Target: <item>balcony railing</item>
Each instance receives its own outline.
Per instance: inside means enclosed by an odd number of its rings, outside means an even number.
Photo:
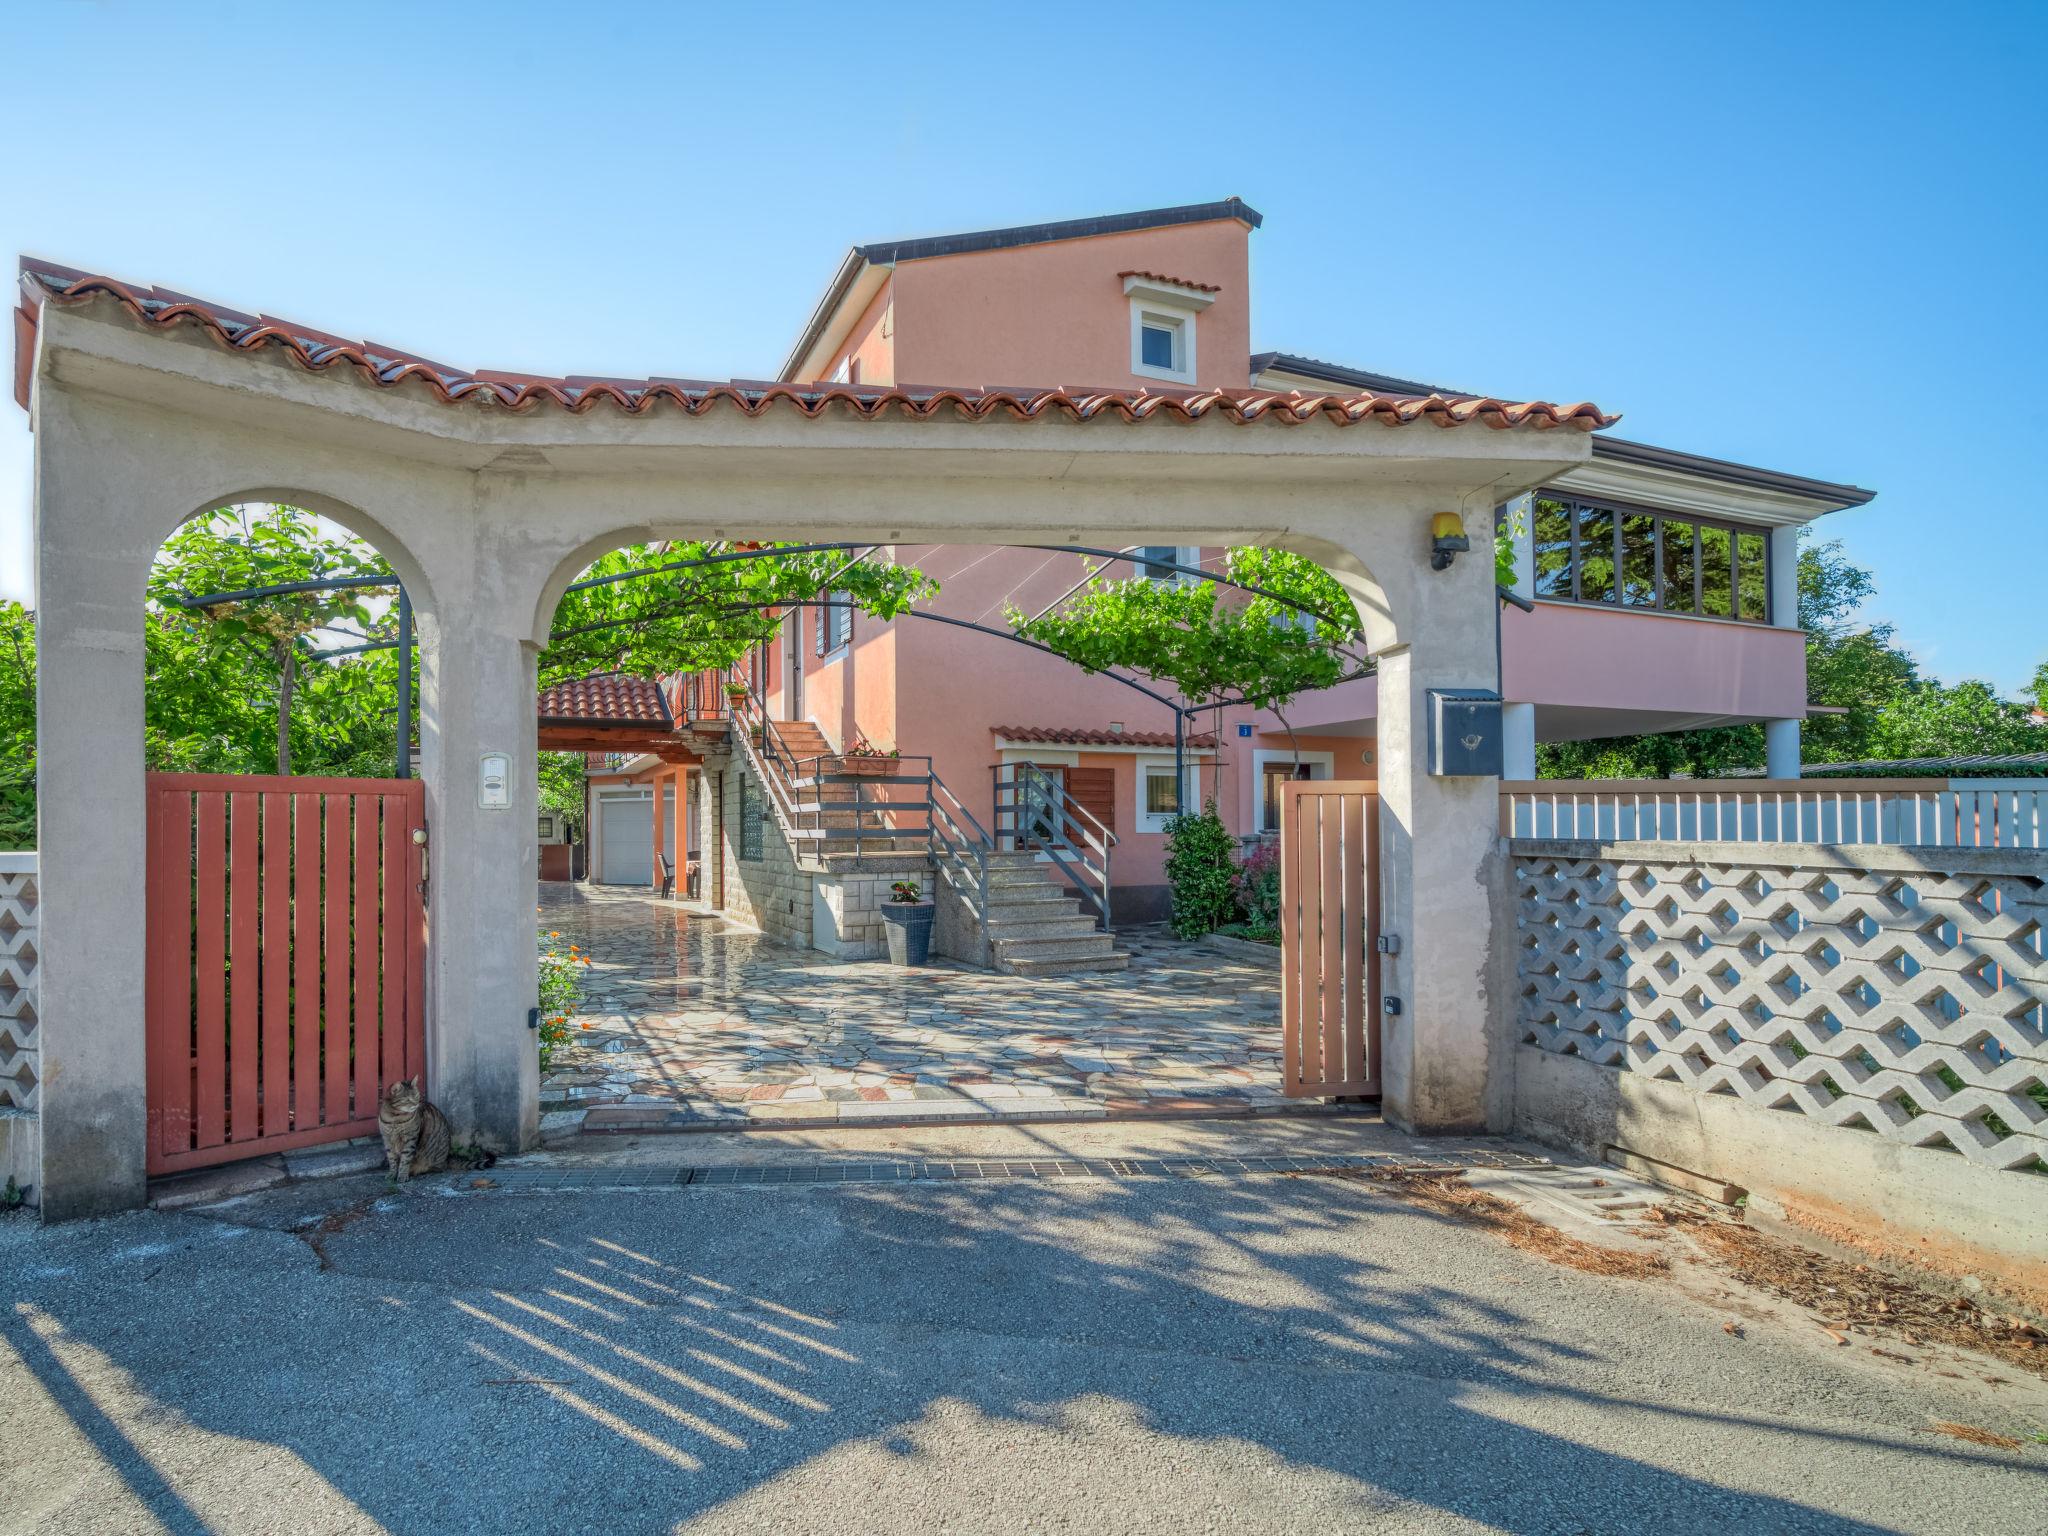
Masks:
[[[1501,831],[1508,837],[1613,841],[1714,841],[2048,849],[2048,781],[2000,781],[1933,779],[1683,780],[1503,781],[1501,788]]]

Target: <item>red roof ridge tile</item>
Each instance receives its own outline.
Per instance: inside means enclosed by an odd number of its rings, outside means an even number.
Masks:
[[[991,735],[1006,741],[1052,745],[1084,745],[1127,746],[1135,748],[1171,748],[1176,738],[1169,732],[1139,731],[1118,731],[1096,727],[1065,727],[996,725],[990,727]],[[1211,733],[1191,733],[1184,738],[1184,746],[1195,749],[1213,748],[1217,738]]]
[[[549,404],[579,414],[607,400],[629,415],[647,413],[665,401],[692,417],[727,408],[755,418],[773,409],[795,409],[811,420],[837,410],[870,420],[899,415],[917,419],[1034,419],[1055,414],[1077,422],[1109,415],[1131,423],[1162,415],[1193,421],[1214,414],[1235,423],[1326,421],[1340,426],[1376,421],[1391,427],[1425,421],[1447,428],[1476,422],[1491,428],[1598,430],[1620,420],[1589,402],[1506,401],[1488,397],[1307,394],[1297,390],[1032,387],[796,385],[764,380],[701,382],[667,378],[628,380],[448,368],[372,342],[350,342],[293,322],[260,316],[24,257],[21,263],[23,302],[17,313],[17,400],[27,407],[28,361],[41,304],[79,305],[109,297],[145,326],[166,330],[184,323],[198,326],[223,348],[246,352],[275,345],[309,372],[347,366],[378,387],[393,388],[417,379],[442,403],[478,402],[520,412]]]
[[[1140,278],[1181,287],[1200,292],[1218,293],[1222,291],[1220,285],[1204,283],[1190,279],[1147,270],[1131,269],[1117,273],[1118,279]]]

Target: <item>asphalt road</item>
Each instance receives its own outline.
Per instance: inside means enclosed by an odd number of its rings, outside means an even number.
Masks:
[[[2026,1532],[2048,1527],[2048,1446],[1996,1451],[1927,1432],[1931,1419],[1987,1424],[2000,1410],[1994,1389],[1809,1347],[1767,1321],[1730,1335],[1716,1312],[1656,1281],[1601,1279],[1561,1269],[1367,1187],[1311,1177],[532,1194],[417,1186],[391,1197],[375,1179],[304,1184],[209,1209],[41,1230],[23,1217],[0,1221],[0,1531],[460,1532],[1021,1531]],[[292,1224],[342,1210],[313,1241]]]

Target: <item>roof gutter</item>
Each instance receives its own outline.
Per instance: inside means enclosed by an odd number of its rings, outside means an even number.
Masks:
[[[777,377],[779,382],[810,382],[816,375],[799,372],[818,349],[845,299],[868,264],[861,247],[852,247],[847,253],[787,357]]]
[[[1672,471],[1783,494],[1834,503],[1838,510],[1868,504],[1877,493],[1870,489],[1794,475],[1612,437],[1596,436],[1593,443],[1593,457]]]

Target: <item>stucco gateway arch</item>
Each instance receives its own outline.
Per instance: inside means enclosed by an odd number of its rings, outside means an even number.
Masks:
[[[29,399],[36,439],[41,791],[44,1212],[53,1217],[131,1206],[143,1198],[142,808],[139,619],[131,576],[162,539],[165,486],[188,485],[187,508],[224,485],[311,486],[369,513],[420,582],[423,772],[433,836],[428,1046],[439,1097],[457,1125],[504,1149],[530,1144],[537,1129],[537,1064],[525,1017],[534,995],[536,659],[560,593],[595,552],[647,536],[999,544],[1278,544],[1313,555],[1354,594],[1379,664],[1383,922],[1402,940],[1382,983],[1404,999],[1383,1040],[1388,1117],[1421,1132],[1499,1125],[1507,945],[1494,940],[1504,899],[1494,780],[1425,777],[1414,760],[1427,688],[1494,685],[1493,569],[1483,546],[1445,571],[1430,570],[1430,517],[1456,510],[1482,535],[1495,505],[1587,458],[1594,408],[1361,397],[793,388],[478,376],[96,278],[31,273],[37,305]],[[506,753],[521,770],[509,811],[480,807],[475,776],[483,753]]]

